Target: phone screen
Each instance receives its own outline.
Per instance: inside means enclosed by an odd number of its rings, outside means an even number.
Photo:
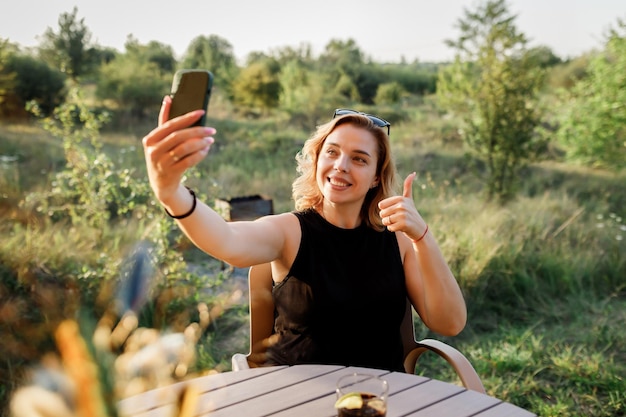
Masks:
[[[208,71],[204,70],[180,70],[175,73],[172,85],[172,103],[169,114],[170,119],[187,113],[194,110],[201,109],[207,110],[211,92],[213,75]],[[204,125],[204,116],[194,125]]]

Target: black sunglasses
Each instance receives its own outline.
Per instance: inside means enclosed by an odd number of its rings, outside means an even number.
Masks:
[[[367,117],[377,126],[383,128],[387,127],[387,131],[388,137],[390,133],[390,129],[391,123],[379,117],[369,114],[354,110],[348,109],[336,109],[334,112],[333,119],[339,116],[351,114],[356,114],[363,115]]]

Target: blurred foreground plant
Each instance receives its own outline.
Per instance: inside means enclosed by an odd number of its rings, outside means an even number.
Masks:
[[[38,365],[31,370],[28,384],[15,390],[11,400],[11,413],[13,417],[59,416],[95,417],[116,416],[116,403],[121,399],[151,389],[168,385],[185,377],[195,358],[195,346],[209,323],[208,307],[203,303],[198,306],[198,322],[190,323],[181,333],[169,333],[149,328],[139,327],[138,315],[148,300],[148,296],[154,272],[149,244],[140,244],[128,260],[115,295],[104,314],[98,320],[83,310],[76,319],[64,319],[55,330],[56,352],[45,356]],[[109,292],[105,286],[103,293],[105,297]]]

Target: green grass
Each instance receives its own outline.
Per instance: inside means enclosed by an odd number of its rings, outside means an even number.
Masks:
[[[402,178],[414,169],[418,174],[413,193],[418,209],[428,222],[463,289],[468,303],[468,326],[458,338],[441,338],[419,328],[420,337],[438,337],[459,348],[473,362],[489,393],[544,416],[626,416],[626,332],[626,241],[626,176],[622,174],[574,167],[552,159],[524,169],[519,197],[505,207],[484,202],[479,178],[475,175],[454,133],[453,122],[440,120],[429,107],[409,112],[411,119],[393,125],[391,138]],[[49,173],[64,168],[62,144],[34,126],[0,124],[0,155],[17,156],[16,161],[5,161],[0,170],[0,234],[0,299],[0,335],[5,341],[0,370],[0,398],[6,398],[25,366],[36,361],[41,351],[19,349],[28,339],[41,341],[42,349],[51,347],[50,331],[63,314],[71,314],[71,302],[61,309],[52,294],[61,299],[69,290],[90,288],[95,299],[103,277],[114,277],[127,248],[142,237],[149,236],[161,227],[156,221],[131,217],[112,220],[105,228],[96,230],[47,220],[45,213],[29,212],[19,203],[29,193],[51,187]],[[213,152],[189,179],[206,199],[265,193],[273,198],[276,211],[291,210],[291,183],[295,173],[294,154],[310,133],[270,118],[264,121],[230,120],[223,118],[210,120],[219,130]],[[179,301],[172,312],[162,312],[158,301],[167,298],[158,292],[144,315],[144,323],[181,325],[196,318],[189,312],[199,300],[210,304],[213,315],[198,347],[195,371],[228,370],[232,353],[247,351],[247,313],[245,301],[234,302],[230,292],[216,293],[216,289],[226,288],[220,265],[193,248],[184,239],[174,245],[200,275],[167,296]],[[135,181],[146,181],[140,139],[152,126],[144,125],[125,131],[103,131],[102,139],[107,154],[117,166],[133,168]],[[425,374],[453,380],[447,365],[428,358],[420,363]],[[20,328],[8,320],[21,316]]]
[[[612,297],[602,300],[592,300],[578,295],[567,299],[555,300],[553,311],[536,315],[535,322],[525,325],[512,325],[505,323],[490,332],[476,331],[470,326],[459,338],[448,341],[464,353],[472,363],[479,374],[489,394],[531,410],[542,416],[619,416],[625,414],[626,365],[623,348],[626,343],[626,336],[620,331],[626,323],[626,301],[622,298]],[[439,358],[429,357],[422,365],[421,374],[455,381],[455,377]]]

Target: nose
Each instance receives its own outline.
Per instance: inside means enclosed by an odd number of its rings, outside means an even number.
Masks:
[[[335,162],[335,166],[334,167],[336,171],[347,173],[348,171],[348,158],[344,156],[340,156]]]

